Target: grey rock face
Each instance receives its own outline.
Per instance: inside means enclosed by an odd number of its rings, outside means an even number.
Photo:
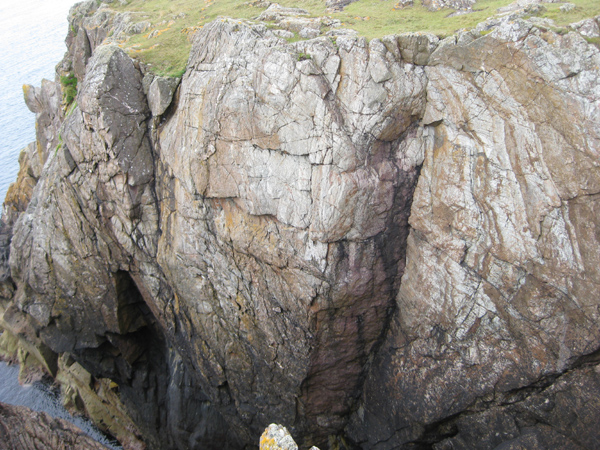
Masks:
[[[336,48],[329,38],[303,42],[293,47],[274,37],[234,23],[215,23],[205,27],[196,38],[190,59],[191,65],[180,87],[179,102],[172,116],[159,131],[161,169],[159,197],[170,199],[162,204],[160,237],[157,259],[175,290],[179,303],[188,310],[190,340],[198,350],[193,356],[202,369],[215,399],[225,382],[238,411],[227,412],[227,418],[265,424],[276,418],[318,443],[339,427],[350,408],[368,355],[385,327],[386,313],[402,268],[402,242],[405,237],[409,198],[416,176],[420,147],[403,147],[401,136],[413,132],[414,120],[424,109],[424,70],[396,60],[381,42],[338,37]]]
[[[91,130],[101,136],[110,157],[114,159],[127,177],[124,181],[131,186],[137,186],[148,183],[153,175],[153,163],[146,131],[145,122],[149,114],[147,101],[143,91],[141,74],[134,66],[132,60],[116,46],[103,46],[96,51],[89,65],[90,74],[85,79],[78,100],[80,112],[75,113],[69,118],[65,139],[74,161],[78,165],[90,162],[88,157],[94,158],[94,154],[87,154],[91,149],[79,143],[91,138],[79,135],[74,140],[69,132],[75,129],[79,120],[83,120],[85,129]]]
[[[597,440],[597,427],[578,425],[569,432],[567,406],[560,420],[558,410],[549,405],[549,427],[536,426],[527,393],[577,367],[598,349],[598,250],[596,199],[600,187],[599,148],[598,72],[600,52],[575,33],[562,37],[537,30],[525,21],[507,22],[485,37],[459,36],[456,43],[443,42],[428,60],[428,102],[423,121],[432,144],[426,154],[412,206],[406,268],[397,298],[397,312],[377,362],[373,366],[365,388],[365,405],[352,430],[364,429],[356,436],[366,447],[399,448],[411,441],[432,439],[457,432],[444,421],[457,415],[458,436],[452,440],[468,448],[492,448],[510,438],[505,435],[492,446],[468,428],[471,420],[483,424],[483,415],[466,416],[489,403],[503,405],[516,394],[514,416],[492,413],[495,420],[516,420],[510,439],[520,442],[537,441],[532,448],[576,447],[576,442]],[[574,397],[598,396],[595,381],[586,388],[572,386]],[[548,391],[537,393],[538,402],[553,401]],[[381,402],[391,402],[396,408],[380,408]],[[521,428],[523,422],[532,427],[529,431]],[[460,70],[451,68],[460,61]]]
[[[600,37],[600,26],[599,21],[600,17],[596,17],[595,19],[586,19],[582,21],[572,24],[571,27],[572,28],[582,35],[589,38]]]
[[[171,103],[176,89],[180,81],[178,78],[164,77],[155,77],[149,87],[147,95],[148,97],[148,103],[153,116],[159,116],[163,114]]]
[[[42,84],[40,88],[27,85],[23,86],[23,90],[25,102],[30,111],[36,114],[36,143],[39,154],[39,158],[43,163],[47,158],[49,153],[55,149],[59,142],[59,129],[64,118],[64,116],[61,106],[62,96],[60,84],[47,80],[42,80]]]
[[[194,383],[229,422],[235,439],[248,442],[275,414],[315,443],[340,430],[358,392],[368,356],[381,335],[401,272],[410,199],[422,153],[419,147],[403,147],[402,135],[415,132],[416,118],[424,112],[424,71],[396,59],[381,42],[353,38],[323,39],[290,46],[264,29],[219,22],[203,28],[194,46],[189,73],[182,82],[178,103],[170,119],[157,132],[154,154],[147,133],[148,108],[141,75],[123,51],[111,45],[97,47],[87,66],[75,109],[64,123],[64,148],[48,161],[27,210],[19,219],[10,258],[17,307],[34,319],[43,340],[56,352],[71,352],[89,371],[130,383],[139,361],[127,355],[149,350],[135,342],[142,333],[164,333],[186,359],[182,365],[195,368]],[[143,370],[152,375],[166,366],[165,384],[175,376],[159,351],[152,366]],[[133,403],[142,390],[121,387]],[[105,363],[104,347],[117,354],[114,363]],[[148,423],[139,409],[131,414]],[[161,441],[149,431],[151,443]]]
[[[62,125],[63,147],[38,161],[28,149],[19,179],[25,195],[12,197],[10,276],[2,286],[12,304],[11,313],[55,352],[69,352],[87,371],[115,380],[151,448],[239,448],[254,442],[269,422],[283,423],[304,445],[334,443],[342,432],[361,448],[464,448],[585,446],[597,439],[595,426],[573,414],[583,398],[600,398],[597,380],[599,252],[597,197],[600,192],[599,80],[600,52],[576,32],[561,36],[522,20],[490,22],[479,29],[444,39],[425,34],[408,34],[369,41],[346,35],[289,44],[265,27],[224,20],[209,24],[196,33],[188,67],[174,100],[161,91],[161,78],[143,77],[135,65],[117,46],[96,45],[104,30],[87,33],[91,51],[75,108]],[[47,110],[35,90],[26,95],[34,110]],[[273,19],[300,26],[305,18],[296,16]],[[598,417],[595,400],[585,406],[586,417]],[[160,124],[150,116],[163,115],[169,102],[169,113]]]
[[[73,51],[73,70],[76,77],[80,82],[84,79],[87,64],[92,52],[89,39],[86,31],[82,26],[77,33],[75,39],[72,51]]]
[[[50,154],[26,209],[18,218],[13,230],[10,258],[11,277],[7,285],[14,285],[12,327],[18,329],[18,320],[27,323],[28,335],[38,336],[56,353],[68,352],[96,376],[115,380],[119,385],[121,397],[151,448],[183,448],[187,445],[209,448],[216,443],[236,446],[226,434],[226,427],[217,411],[209,405],[206,396],[198,389],[188,366],[172,346],[166,344],[164,334],[172,326],[164,323],[164,308],[148,301],[151,297],[139,279],[148,275],[152,281],[162,276],[153,263],[157,247],[157,213],[154,189],[154,164],[146,122],[150,115],[142,84],[142,77],[131,60],[116,46],[98,47],[90,60],[78,96],[78,105],[64,122],[62,132],[64,143],[60,150]],[[169,415],[164,415],[156,405],[162,405],[169,410]]]
[[[0,298],[5,301],[10,300],[14,293],[14,288],[10,280],[10,268],[9,263],[10,247],[13,231],[13,227],[21,213],[25,211],[29,203],[43,164],[36,143],[30,143],[21,153],[19,158],[20,170],[18,176],[17,181],[9,187],[3,207],[2,215],[0,221],[0,284],[3,286],[0,292]]]

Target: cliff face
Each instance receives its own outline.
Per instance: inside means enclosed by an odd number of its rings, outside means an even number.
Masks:
[[[117,382],[121,399],[150,448],[234,448],[254,444],[267,423],[282,422],[305,444],[357,445],[363,448],[489,448],[503,444],[595,448],[600,393],[596,361],[599,334],[597,286],[600,282],[596,201],[599,197],[600,52],[575,31],[563,36],[523,20],[498,21],[441,41],[433,35],[411,34],[367,41],[354,37],[321,38],[289,44],[265,27],[221,19],[196,33],[188,67],[171,104],[172,80],[154,78],[115,45],[100,45],[114,19],[75,10],[69,39],[70,49],[60,70],[73,70],[80,80],[77,104],[64,118],[58,105],[43,107],[46,135],[61,137],[36,159],[33,146],[24,154],[18,184],[7,196],[3,225],[2,290],[5,328],[57,354],[67,354],[95,376]],[[41,92],[31,90],[29,104],[43,104]]]
[[[355,419],[356,438],[377,447],[393,448],[415,439],[433,440],[459,433],[440,448],[493,448],[511,439],[528,448],[597,448],[598,376],[596,362],[600,330],[598,326],[598,213],[600,129],[599,122],[598,50],[574,33],[560,38],[524,22],[514,22],[476,40],[466,35],[440,44],[428,60],[428,104],[422,122],[433,142],[426,154],[411,209],[406,269],[396,301],[397,311],[365,387],[363,408]],[[382,403],[394,405],[391,409],[380,408]]]

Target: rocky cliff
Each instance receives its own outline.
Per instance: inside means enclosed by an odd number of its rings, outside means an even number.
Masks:
[[[6,449],[17,450],[108,450],[105,446],[98,443],[71,424],[61,419],[54,419],[47,414],[32,411],[25,407],[7,405],[0,402],[0,441]]]
[[[38,114],[38,142],[23,153],[19,179],[8,194],[2,219],[1,279],[4,329],[41,349],[57,372],[74,363],[91,374],[88,385],[107,379],[133,422],[128,429],[151,449],[238,448],[255,444],[266,424],[283,423],[304,446],[377,448],[598,448],[600,407],[599,342],[600,225],[597,212],[600,189],[600,51],[576,31],[560,35],[543,23],[511,17],[491,21],[443,40],[429,34],[405,34],[370,40],[351,36],[323,37],[290,44],[263,24],[221,19],[196,32],[186,73],[180,81],[155,77],[115,45],[103,42],[116,22],[88,2],[72,11],[69,50],[58,71],[74,73],[80,81],[75,104],[60,106],[60,83],[27,90],[28,106]],[[583,29],[599,29],[592,19]]]

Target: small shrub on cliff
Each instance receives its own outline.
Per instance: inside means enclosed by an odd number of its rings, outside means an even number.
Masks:
[[[77,93],[77,79],[74,74],[71,73],[67,75],[60,77],[61,86],[62,86],[63,101],[65,105],[69,105],[75,100]]]

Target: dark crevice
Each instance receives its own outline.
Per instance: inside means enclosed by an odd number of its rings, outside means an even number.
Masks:
[[[168,341],[152,312],[145,303],[143,297],[131,275],[125,271],[118,271],[114,276],[118,300],[118,313],[120,333],[106,333],[104,342],[96,348],[79,349],[72,353],[74,359],[97,378],[108,378],[117,383],[120,397],[134,423],[138,426],[150,450],[160,449],[187,450],[219,450],[224,447],[237,448],[228,435],[228,427],[218,411],[211,405],[206,396],[199,388],[190,365],[184,360]]]

